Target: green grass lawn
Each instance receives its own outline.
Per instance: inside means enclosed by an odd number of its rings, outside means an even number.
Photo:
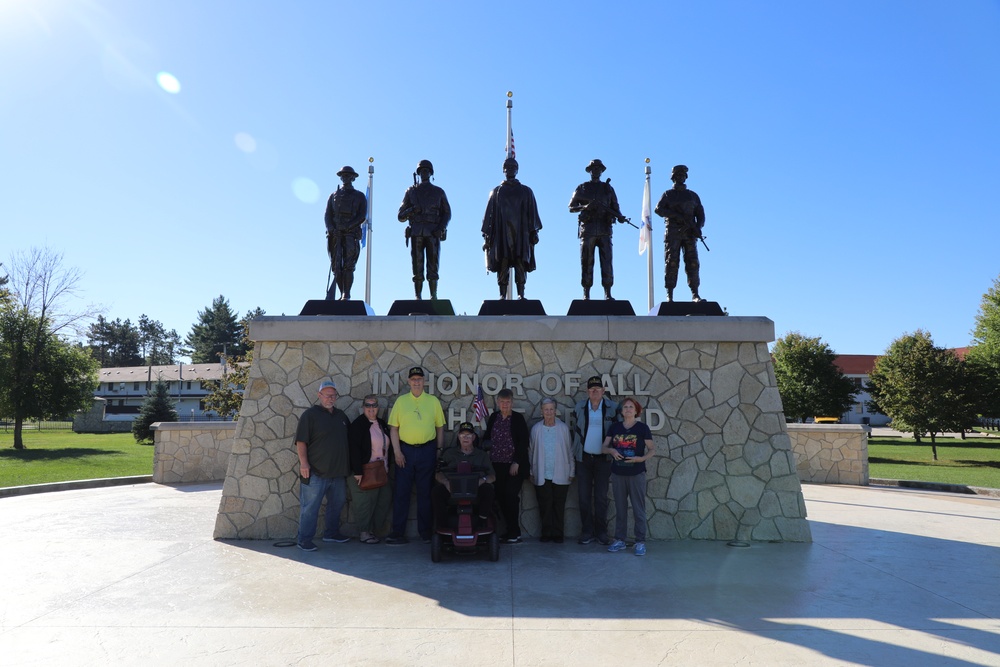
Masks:
[[[871,478],[920,481],[992,488],[1000,488],[1000,439],[968,437],[964,440],[953,438],[937,438],[938,461],[933,461],[929,438],[918,444],[911,438],[884,438],[872,437],[868,443],[869,473]]]
[[[0,487],[5,487],[74,480],[143,475],[152,475],[154,449],[152,445],[141,445],[136,443],[131,433],[107,434],[77,434],[69,430],[23,431],[25,450],[13,450],[13,430],[5,432],[0,431]]]

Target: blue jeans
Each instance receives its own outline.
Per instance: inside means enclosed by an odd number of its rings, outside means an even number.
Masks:
[[[326,478],[313,474],[309,479],[309,484],[300,484],[300,511],[299,528],[297,538],[298,542],[302,543],[315,537],[319,512],[324,496],[327,500],[325,518],[324,537],[332,537],[340,534],[340,519],[346,500],[346,481],[344,477]]]
[[[396,466],[393,512],[393,522],[392,537],[405,537],[410,507],[412,487],[416,485],[417,505],[417,526],[420,537],[429,537],[432,532],[432,515],[431,492],[437,464],[437,451],[436,444],[434,440],[418,448],[401,442],[401,450],[406,460],[405,467]]]

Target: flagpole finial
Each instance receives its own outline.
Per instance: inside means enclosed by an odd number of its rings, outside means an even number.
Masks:
[[[645,158],[645,163],[648,164],[650,163],[650,158],[646,157],[648,158]]]
[[[645,160],[646,165],[645,168],[645,173],[647,176],[651,173],[651,169],[649,165],[650,163],[650,158],[646,157]]]
[[[374,173],[374,169],[373,165],[374,159],[373,157],[369,157],[368,162],[369,160],[369,165],[368,170],[369,174],[373,174]]]
[[[508,98],[512,98],[513,94],[513,92],[511,91],[507,91],[507,94],[506,94]]]

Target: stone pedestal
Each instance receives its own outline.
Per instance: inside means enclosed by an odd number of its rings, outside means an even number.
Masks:
[[[314,402],[321,379],[332,376],[342,396],[336,405],[356,418],[364,394],[377,393],[386,407],[407,389],[405,373],[417,363],[427,370],[427,390],[441,399],[448,420],[446,442],[452,442],[454,428],[469,415],[475,388],[481,383],[491,408],[495,394],[506,385],[514,390],[515,406],[533,424],[540,419],[540,400],[549,395],[557,401],[560,418],[567,420],[575,403],[584,399],[587,377],[601,375],[612,399],[634,394],[644,406],[643,418],[652,430],[657,453],[648,463],[647,506],[650,539],[780,540],[809,542],[811,535],[767,344],[774,339],[774,322],[762,317],[264,317],[251,324],[251,336],[257,343],[227,473],[215,531],[216,538],[285,538],[295,535],[298,515],[297,462],[293,441],[298,416]],[[533,502],[527,502],[522,525],[538,525]],[[567,525],[579,526],[578,516],[567,516]]]

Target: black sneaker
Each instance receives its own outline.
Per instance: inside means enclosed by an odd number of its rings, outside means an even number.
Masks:
[[[578,540],[578,544],[585,545],[589,544],[593,542],[593,537],[586,535],[582,535]]]
[[[511,537],[508,537],[501,541],[507,544],[517,544],[522,542],[521,536],[515,536]]]
[[[318,550],[318,548],[313,541],[309,540],[305,540],[307,541],[297,543],[298,548],[304,551],[309,552],[313,552]]]
[[[420,537],[420,541],[424,544],[430,544],[431,542],[431,536],[427,535],[428,536],[422,536]]]
[[[607,546],[611,544],[612,540],[606,535],[605,535],[598,538],[598,542],[602,545]]]
[[[338,534],[331,536],[324,536],[322,539],[323,542],[345,543],[350,541],[351,537],[343,535],[338,533]]]
[[[404,545],[409,543],[409,540],[405,537],[389,536],[385,538],[385,543],[388,545]]]

